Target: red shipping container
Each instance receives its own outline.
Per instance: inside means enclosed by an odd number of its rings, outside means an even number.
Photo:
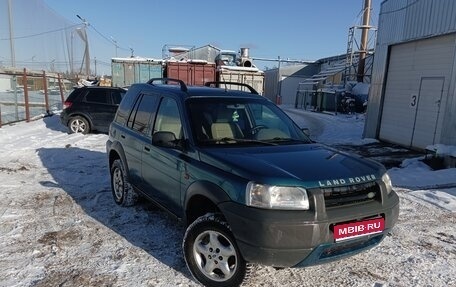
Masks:
[[[166,73],[165,77],[177,79],[182,80],[185,84],[193,86],[203,86],[207,82],[212,82],[216,80],[216,70],[215,63],[208,63],[204,61],[190,61],[186,62],[166,62]]]

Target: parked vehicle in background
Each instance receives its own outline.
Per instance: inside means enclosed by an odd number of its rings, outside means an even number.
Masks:
[[[301,267],[328,262],[358,253],[379,244],[396,222],[399,214],[399,198],[393,190],[386,170],[380,163],[347,154],[311,141],[299,127],[280,109],[249,86],[241,83],[249,92],[208,87],[212,85],[227,86],[236,83],[207,83],[207,87],[187,87],[182,80],[152,79],[148,83],[132,85],[122,101],[109,131],[109,138],[106,145],[111,175],[112,194],[116,203],[122,206],[134,205],[140,195],[154,202],[183,221],[187,228],[183,240],[183,253],[188,267],[194,277],[205,286],[238,286],[249,276],[253,263],[280,267]],[[173,85],[156,84],[160,81],[164,82],[173,81]]]
[[[88,86],[86,87],[76,88],[68,97],[64,103],[63,109],[60,116],[62,124],[68,127],[70,133],[81,133],[86,134],[93,131],[108,132],[109,126],[113,119],[121,101],[127,90],[120,88],[93,86]]]

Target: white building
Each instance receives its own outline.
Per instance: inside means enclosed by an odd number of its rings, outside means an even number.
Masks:
[[[379,19],[377,43],[373,68],[373,72],[364,136],[421,150],[430,145],[437,144],[456,145],[456,101],[455,97],[456,83],[456,0],[386,0],[382,2]]]

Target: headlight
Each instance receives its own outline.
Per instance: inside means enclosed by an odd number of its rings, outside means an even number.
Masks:
[[[390,194],[392,190],[392,183],[390,178],[388,174],[386,173],[382,176],[382,180],[384,183],[386,188],[387,194]]]
[[[261,208],[289,210],[309,210],[309,202],[306,190],[298,187],[292,187],[272,186],[259,184],[252,182],[248,182],[246,189],[246,199],[247,205]]]

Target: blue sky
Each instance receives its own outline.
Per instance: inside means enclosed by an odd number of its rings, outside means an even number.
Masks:
[[[75,23],[81,22],[76,16],[77,14],[84,18],[101,33],[109,38],[113,37],[123,49],[118,49],[118,57],[128,57],[130,53],[129,47],[134,48],[134,55],[155,58],[161,58],[163,45],[185,45],[197,47],[212,44],[222,49],[237,50],[242,47],[250,47],[250,55],[254,57],[269,58],[284,58],[314,60],[346,52],[348,28],[360,23],[363,0],[304,0],[258,1],[234,0],[227,1],[193,0],[169,1],[149,0],[111,1],[81,0],[75,1],[45,0],[45,3],[57,13]],[[115,46],[90,29],[89,39],[91,43],[91,56],[100,59],[109,59],[115,56]],[[381,0],[372,0],[373,8],[372,13],[376,26]]]

